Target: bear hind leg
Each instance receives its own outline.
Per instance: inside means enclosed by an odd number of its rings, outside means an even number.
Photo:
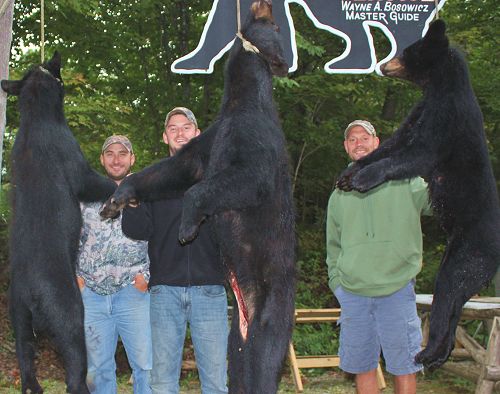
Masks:
[[[10,307],[10,311],[11,319],[15,335],[16,351],[20,370],[21,380],[21,393],[44,393],[36,377],[36,370],[34,361],[35,357],[35,338],[32,325],[32,316],[30,310],[23,304],[19,304]]]
[[[473,295],[478,293],[487,283],[491,276],[490,272],[494,272],[496,267],[495,258],[480,253],[481,248],[465,236],[453,238],[449,243],[442,261],[436,281],[434,296],[431,312],[429,341],[425,349],[416,355],[416,361],[422,363],[430,370],[436,369],[446,361],[454,347],[455,339],[455,331],[461,316],[463,306]]]
[[[239,322],[239,314],[234,312],[229,344],[230,355],[229,370],[229,392],[233,394],[275,394],[278,388],[283,362],[287,352],[293,324],[294,308],[293,302],[294,296],[294,286],[286,286],[286,280],[283,288],[270,290],[262,305],[256,307],[255,315],[248,329],[248,338],[245,342],[240,335]]]
[[[68,393],[75,394],[90,394],[86,384],[87,364],[84,327],[83,322],[83,305],[78,293],[79,289],[75,289],[75,294],[67,294],[64,299],[47,303],[45,308],[44,312],[48,326],[47,331],[52,341],[62,358],[65,370],[65,379]],[[51,304],[50,308],[46,306]]]

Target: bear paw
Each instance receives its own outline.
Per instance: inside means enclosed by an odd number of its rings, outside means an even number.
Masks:
[[[358,172],[354,174],[351,180],[351,185],[352,189],[356,190],[362,193],[364,193],[374,188],[384,182],[385,180],[382,172],[378,170],[375,166],[369,166],[362,169]]]
[[[22,393],[43,394],[44,390],[42,388],[39,384],[38,380],[34,377],[30,378],[28,378],[26,382],[22,385]]]
[[[361,169],[358,165],[354,163],[342,172],[338,180],[337,181],[335,186],[339,189],[345,191],[349,191],[353,190],[352,183],[352,177]]]
[[[199,225],[186,225],[183,221],[180,226],[179,233],[179,240],[182,245],[183,245],[187,244],[191,242],[197,237],[199,230]]]
[[[432,371],[438,368],[445,363],[451,353],[453,347],[452,345],[435,347],[428,345],[425,349],[418,353],[415,357],[415,361],[424,365],[428,370]]]
[[[137,204],[137,200],[135,197],[135,190],[132,186],[128,185],[122,184],[108,200],[104,204],[99,214],[104,218],[116,218],[120,215],[120,211],[128,204]]]

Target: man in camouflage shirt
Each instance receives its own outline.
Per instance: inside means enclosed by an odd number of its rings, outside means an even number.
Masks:
[[[85,330],[88,364],[87,384],[91,393],[108,394],[117,392],[115,356],[118,336],[122,339],[133,372],[134,394],[152,393],[149,384],[149,372],[152,366],[152,355],[150,317],[150,298],[148,290],[149,273],[148,242],[133,240],[126,237],[121,231],[121,218],[113,220],[102,220],[99,214],[102,203],[81,203],[83,223],[80,241],[77,274],[85,310]],[[125,136],[113,135],[106,139],[103,145],[100,160],[108,176],[118,184],[129,174],[135,158],[130,141]]]

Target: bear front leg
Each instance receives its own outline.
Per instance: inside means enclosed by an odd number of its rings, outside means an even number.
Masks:
[[[423,110],[423,103],[419,103],[414,108],[411,113],[405,121],[394,133],[391,138],[386,140],[376,149],[369,154],[354,163],[343,171],[336,184],[336,187],[344,191],[350,191],[354,189],[361,191],[355,187],[352,182],[352,178],[364,168],[389,158],[403,157],[402,163],[404,167],[405,162],[412,162],[408,153],[413,149],[410,145],[415,133],[419,133],[414,128],[422,114]],[[359,187],[368,190],[383,182],[380,178],[380,174],[372,180],[370,178],[376,170],[366,170],[363,175],[358,175]],[[394,178],[387,177],[387,179],[401,179],[398,175],[394,174]]]
[[[108,218],[112,218],[118,215],[120,210],[130,203],[136,203],[140,201],[154,201],[162,199],[179,197],[192,185],[202,177],[204,169],[204,164],[202,146],[199,142],[202,139],[194,139],[179,152],[175,156],[164,159],[140,171],[125,178],[112,196],[105,204],[101,212],[101,216]],[[204,136],[206,145],[205,149],[210,149],[211,137],[209,133],[208,136]]]
[[[363,169],[387,158],[398,154],[405,146],[406,141],[405,136],[406,128],[401,128],[389,139],[384,142],[376,149],[366,156],[353,163],[342,172],[336,184],[336,187],[344,191],[350,191],[354,189],[352,182],[353,177]]]
[[[364,167],[352,177],[351,184],[353,189],[363,193],[368,191],[385,182],[391,180],[398,180],[412,178],[419,176],[424,177],[431,172],[434,167],[437,160],[435,158],[435,152],[431,151],[425,154],[420,151],[412,151],[411,147],[400,151],[397,155],[385,158]]]
[[[205,218],[206,217],[197,206],[196,198],[189,192],[185,194],[183,201],[183,206],[181,224],[179,230],[179,241],[184,245],[194,240],[197,236],[199,231],[199,227]]]
[[[354,174],[353,175],[350,181],[350,185],[352,189],[356,190],[362,193],[366,192],[378,186],[387,180],[387,176],[389,171],[387,169],[390,164],[390,159],[383,159],[379,161],[371,164],[361,169]]]
[[[81,189],[78,194],[78,198],[80,201],[87,202],[103,201],[111,196],[115,190],[117,186],[115,182],[108,178],[101,175],[89,167],[88,167],[83,175],[83,185]],[[82,180],[77,179],[78,183]]]
[[[179,234],[179,240],[185,244],[196,237],[199,226],[205,218],[218,212],[245,209],[249,207],[256,207],[269,198],[273,190],[274,172],[273,166],[264,162],[267,171],[256,171],[254,167],[236,168],[232,167],[221,171],[217,174],[194,185],[184,194],[183,207],[183,214]]]

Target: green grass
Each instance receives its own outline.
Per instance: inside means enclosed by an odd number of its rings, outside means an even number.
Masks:
[[[355,394],[355,389],[352,381],[348,379],[337,369],[333,370],[326,370],[322,373],[318,373],[318,370],[304,371],[303,378],[304,394]],[[441,371],[431,373],[419,374],[418,379],[417,394],[473,394],[475,388],[474,384]],[[181,381],[181,394],[199,394],[201,391],[199,387],[199,383],[195,372],[188,372]],[[41,384],[47,394],[65,394],[65,386],[63,382],[52,380],[43,380]],[[283,377],[278,393],[281,394],[288,394],[295,393],[295,388],[291,376],[288,374]],[[132,386],[128,383],[129,375],[123,375],[118,378],[118,394],[133,394]],[[16,394],[20,392],[20,387],[11,387],[9,382],[3,378],[0,371],[0,394]],[[393,393],[391,378],[386,375],[386,382],[388,386],[382,393]]]

